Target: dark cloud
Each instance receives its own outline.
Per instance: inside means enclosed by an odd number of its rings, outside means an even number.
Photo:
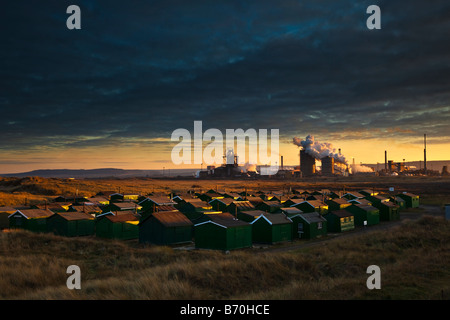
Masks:
[[[0,119],[1,149],[30,148],[37,145],[58,148],[64,147],[99,146],[108,142],[135,143],[136,139],[168,138],[175,128],[192,128],[194,120],[204,120],[204,128],[279,128],[283,137],[312,133],[366,132],[356,137],[370,137],[371,133],[406,137],[426,132],[447,139],[450,135],[449,123],[450,43],[450,5],[445,1],[434,1],[430,4],[419,1],[400,2],[376,1],[382,10],[382,30],[369,31],[365,26],[367,15],[365,10],[373,1],[280,1],[128,1],[78,1],[82,11],[82,30],[70,31],[65,28],[67,1],[48,1],[34,5],[10,1],[3,8],[8,14],[0,20],[0,28],[7,31],[2,39],[5,49],[0,51],[0,106],[2,115]]]

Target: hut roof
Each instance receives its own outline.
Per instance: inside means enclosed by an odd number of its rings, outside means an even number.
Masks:
[[[116,202],[111,205],[113,205],[120,208],[122,210],[127,210],[127,209],[131,210],[142,208],[141,206],[133,202]]]
[[[29,218],[46,218],[53,215],[55,213],[50,210],[36,209],[21,209],[16,211],[11,215],[13,215],[17,213],[21,214],[23,216],[28,219]]]
[[[95,219],[89,214],[84,212],[79,212],[76,211],[72,212],[66,212],[56,213],[53,215],[58,215],[65,219],[66,220],[70,221],[79,220],[91,220]]]
[[[338,198],[334,199],[331,199],[327,201],[333,202],[339,204],[349,204],[348,200],[344,198]]]
[[[362,198],[366,197],[364,195],[360,193],[355,191],[350,191],[352,192],[348,192],[342,196],[349,195],[351,195],[357,198]]]
[[[346,217],[353,216],[353,213],[350,212],[346,210],[336,210],[338,211],[334,211],[330,213],[327,214],[332,214],[338,216],[340,218]]]
[[[106,218],[112,222],[114,223],[117,222],[117,223],[129,221],[138,221],[139,219],[138,217],[131,213],[127,213],[129,212],[123,214],[117,215],[106,215],[105,218]]]
[[[299,214],[303,213],[303,211],[295,207],[289,207],[285,208],[281,208],[281,211],[285,213],[290,215],[293,214]]]
[[[169,198],[164,196],[150,196],[152,197],[148,197],[140,202],[139,204],[140,204],[146,201],[150,201],[155,203],[157,205],[175,205],[176,203],[176,202]]]
[[[266,213],[265,211],[259,210],[251,210],[247,211],[241,211],[241,213],[255,217],[255,218]]]
[[[178,211],[161,211],[151,214],[155,218],[165,226],[168,227],[186,226],[193,225],[193,224],[185,215]]]
[[[354,203],[369,206],[367,205],[371,205],[372,202],[366,199],[352,199],[354,200],[349,200],[349,203]]]
[[[95,212],[102,212],[102,209],[95,205],[72,205],[71,208],[76,211],[79,212],[84,212],[88,213]]]
[[[300,217],[308,223],[321,222],[327,221],[326,220],[323,216],[316,212],[311,212],[313,213],[303,213],[296,215],[295,216],[299,216]],[[292,216],[290,217],[293,218],[294,216]]]
[[[270,225],[274,225],[283,224],[292,223],[292,220],[288,217],[283,214],[271,214],[265,213],[257,218],[253,221],[250,223],[252,224],[256,222],[257,220],[261,219],[265,219]]]
[[[327,204],[324,203],[320,201],[316,200],[302,200],[295,204],[291,206],[293,206],[297,205],[301,203],[307,203],[313,207],[327,207]],[[299,198],[298,200],[300,200]]]
[[[196,226],[201,225],[207,223],[212,223],[220,226],[225,228],[243,226],[249,225],[247,222],[240,220],[237,219],[232,215],[228,213],[221,213],[217,214],[211,214],[207,216],[210,220],[196,224]]]

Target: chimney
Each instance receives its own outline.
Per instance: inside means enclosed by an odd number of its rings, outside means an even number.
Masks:
[[[387,172],[387,152],[385,149],[385,172]]]
[[[283,156],[281,156],[281,170],[283,170]]]
[[[424,174],[427,174],[427,160],[426,155],[427,157],[426,152],[426,134],[424,134]]]

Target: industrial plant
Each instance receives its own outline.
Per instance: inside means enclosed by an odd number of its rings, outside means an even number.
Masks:
[[[293,144],[300,148],[298,155],[298,165],[290,166],[285,166],[284,163],[283,155],[280,155],[280,164],[277,171],[272,175],[261,175],[260,173],[264,166],[252,164],[239,165],[238,156],[233,150],[228,150],[224,157],[224,163],[219,166],[209,166],[205,169],[198,170],[195,175],[198,178],[253,178],[264,177],[283,178],[287,179],[291,178],[326,177],[337,177],[341,176],[346,177],[355,175],[380,176],[409,175],[449,175],[448,167],[444,165],[441,171],[431,170],[427,168],[426,134],[424,136],[424,149],[423,168],[421,159],[419,162],[419,167],[407,163],[404,158],[403,161],[397,162],[393,160],[388,160],[388,151],[385,149],[384,160],[384,165],[379,163],[370,165],[356,164],[354,157],[351,164],[341,152],[340,147],[337,152],[331,143],[316,141],[313,135],[309,135],[303,140],[297,137],[293,138]]]

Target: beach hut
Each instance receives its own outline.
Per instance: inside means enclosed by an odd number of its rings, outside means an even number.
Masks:
[[[55,213],[58,212],[63,212],[67,211],[66,206],[63,205],[66,203],[60,202],[58,203],[54,202],[52,203],[36,204],[29,207],[32,209],[40,209],[45,210],[47,209]],[[68,205],[67,208],[69,207]]]
[[[406,208],[414,208],[419,207],[419,196],[411,193],[405,192],[397,194],[397,196],[405,200],[406,202]]]
[[[360,199],[359,198],[357,199],[348,200],[349,203],[354,204],[359,204],[367,206],[372,206],[372,202],[364,198]]]
[[[389,196],[389,201],[399,206],[399,210],[403,210],[407,208],[406,204],[406,200],[398,196],[391,196],[390,198]]]
[[[82,204],[84,205],[71,205],[67,211],[70,212],[82,212],[87,213],[95,217],[97,215],[102,213],[103,212],[101,208],[96,205],[88,205],[85,203]]]
[[[387,201],[388,202],[375,202],[374,201],[373,206],[379,209],[380,219],[380,221],[390,221],[399,220],[400,218],[399,210],[399,206],[391,202]]]
[[[101,211],[106,212],[113,211],[111,212],[120,211],[127,211],[134,210],[136,214],[138,212],[142,209],[142,206],[136,203],[132,202],[113,202],[115,203],[111,203],[108,205],[103,207]]]
[[[363,226],[367,225],[367,226],[379,224],[380,220],[380,212],[378,208],[371,206],[364,205],[360,204],[354,204],[344,209],[350,212],[354,215],[354,220],[355,226]]]
[[[324,217],[327,221],[327,226],[328,232],[341,232],[353,230],[355,228],[354,219],[354,215],[350,212],[346,210],[338,210],[327,213]]]
[[[8,228],[9,226],[9,221],[8,217],[12,214],[17,211],[17,209],[13,207],[7,206],[2,206],[4,207],[0,207],[0,230],[3,229]]]
[[[282,211],[280,210],[282,206],[279,202],[275,201],[262,201],[254,206],[256,207],[255,208],[262,211],[270,213],[278,213]]]
[[[257,210],[250,210],[248,211],[239,211],[237,214],[237,219],[247,222],[249,222],[249,223],[253,221],[261,215],[265,214],[266,213],[265,211]]]
[[[168,197],[162,196],[151,196],[145,198],[137,204],[142,207],[142,211],[150,212],[159,211],[164,211],[162,210],[158,210],[158,207],[165,206],[174,206],[178,203]]]
[[[323,216],[316,212],[309,213],[297,213],[299,214],[288,215],[292,222],[292,238],[294,239],[298,238],[303,239],[310,239],[319,237],[323,236],[327,234],[327,220]]]
[[[176,205],[175,206],[180,212],[184,213],[188,213],[199,212],[207,210],[212,210],[213,206],[207,202],[204,201],[200,199],[188,199],[180,202]]]
[[[47,232],[47,218],[55,213],[49,210],[35,209],[21,209],[16,211],[8,217],[9,221],[9,228],[17,228],[24,229],[36,232]]]
[[[385,202],[389,202],[389,196],[387,195],[378,194],[376,195],[369,195],[364,198],[366,199],[372,203],[372,204],[376,203]]]
[[[342,198],[346,198],[348,200],[359,199],[363,199],[368,194],[364,195],[360,193],[355,191],[350,191],[352,192],[348,192],[343,195]]]
[[[198,198],[204,201],[208,202],[214,199],[223,199],[225,198],[224,195],[220,194],[221,193],[217,193],[214,191],[210,192],[207,192],[199,195]]]
[[[303,211],[295,207],[288,207],[286,208],[280,208],[281,212],[288,216],[290,216],[298,214],[304,213]]]
[[[328,210],[331,211],[335,211],[344,209],[347,207],[351,206],[351,203],[348,202],[346,198],[334,198],[336,199],[331,199],[326,201],[326,203],[328,206]]]
[[[93,235],[95,231],[95,224],[94,217],[87,213],[73,211],[75,212],[62,212],[56,213],[51,216],[47,218],[47,231],[55,234],[69,237],[84,236]]]
[[[369,196],[374,196],[379,194],[379,192],[374,190],[368,189],[362,189],[361,191],[360,189],[358,193],[362,194],[364,197]]]
[[[149,243],[161,245],[169,245],[192,242],[193,232],[193,223],[184,215],[178,211],[159,211],[153,213],[142,220],[139,224],[139,243]]]
[[[103,196],[96,196],[88,198],[87,197],[87,202],[84,203],[87,205],[95,205],[99,207],[107,205],[110,203],[109,198],[107,198]]]
[[[291,206],[299,209],[306,213],[311,212],[317,212],[323,215],[325,215],[328,211],[328,206],[327,204],[320,201],[314,200],[308,200],[306,201],[302,201],[298,203]]]
[[[252,247],[252,226],[248,223],[244,221],[236,219],[234,216],[229,213],[223,213],[219,214],[210,215],[209,220],[194,225],[195,241],[195,248],[222,250],[226,251],[231,250]]]
[[[236,200],[229,198],[225,198],[221,199],[214,199],[208,202],[212,207],[215,210],[223,212],[227,211],[228,206]]]
[[[283,202],[282,206],[285,207],[294,207],[296,205],[301,203],[305,201],[305,199],[303,198],[290,198]]]
[[[96,237],[115,239],[127,240],[132,239],[137,239],[139,235],[139,227],[138,229],[139,220],[138,216],[130,212],[115,214],[111,212],[108,214],[104,214],[96,218]]]
[[[254,205],[249,202],[251,201],[234,201],[227,207],[226,211],[232,214],[232,215],[236,215],[238,212],[243,211],[247,211],[254,210],[256,209]]]
[[[115,192],[117,193],[110,194],[109,197],[111,203],[116,202],[122,202],[124,199],[124,195],[121,193]]]
[[[252,226],[252,238],[253,242],[262,243],[268,243],[272,244],[292,240],[292,220],[288,217],[282,214],[271,214],[267,213],[261,215],[250,223]]]

